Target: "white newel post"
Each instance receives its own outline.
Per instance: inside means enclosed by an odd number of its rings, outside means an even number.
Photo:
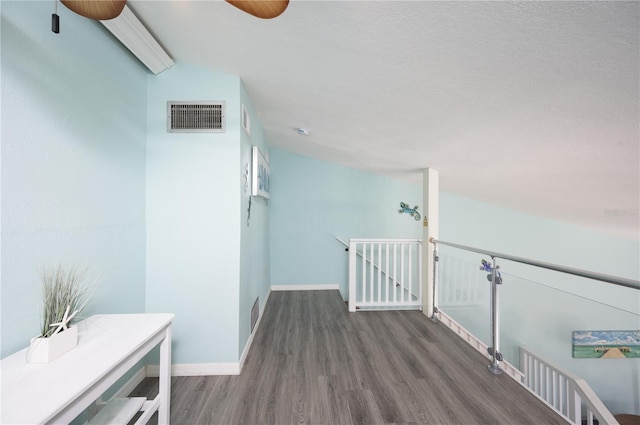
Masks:
[[[438,228],[439,190],[439,173],[436,169],[427,168],[423,170],[423,203],[424,207],[422,265],[423,274],[422,277],[422,297],[423,311],[428,317],[432,317],[433,313],[433,300],[437,295],[437,287],[434,295],[433,276],[433,270],[434,264],[433,259],[434,245],[428,241],[431,238],[438,239]]]
[[[356,312],[356,276],[357,244],[350,240],[349,247],[349,279],[348,283],[349,287],[349,295],[348,306],[349,312]],[[362,262],[365,264],[365,261]]]

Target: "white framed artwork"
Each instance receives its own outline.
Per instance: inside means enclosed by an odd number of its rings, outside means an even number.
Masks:
[[[252,149],[252,196],[259,196],[266,199],[270,199],[270,167],[264,156],[258,147],[254,146]]]

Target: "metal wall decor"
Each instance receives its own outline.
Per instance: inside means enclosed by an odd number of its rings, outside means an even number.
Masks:
[[[410,208],[409,204],[403,203],[405,202],[400,202],[400,208],[399,213],[406,213],[413,217],[416,221],[420,221],[421,220],[421,216],[418,212],[418,207],[417,205],[412,208]]]

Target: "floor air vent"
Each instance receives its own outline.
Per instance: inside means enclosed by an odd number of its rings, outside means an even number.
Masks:
[[[253,332],[255,325],[257,322],[259,315],[259,296],[255,301],[251,310],[251,332]]]
[[[225,102],[168,102],[168,132],[225,132]]]

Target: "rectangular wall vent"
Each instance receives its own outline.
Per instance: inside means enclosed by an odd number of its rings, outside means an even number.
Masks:
[[[225,132],[225,102],[168,102],[168,132]]]
[[[251,312],[250,323],[251,321],[251,331],[252,333],[254,329],[256,324],[259,317],[259,296],[255,301],[252,307]]]
[[[242,106],[242,127],[250,137],[250,117],[248,112],[246,109],[244,103]]]

